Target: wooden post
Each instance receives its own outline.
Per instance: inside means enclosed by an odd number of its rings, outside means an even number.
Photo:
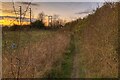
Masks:
[[[32,21],[31,20],[31,7],[30,10],[30,25]]]
[[[20,25],[21,27],[21,23],[22,15],[22,7],[20,5]]]

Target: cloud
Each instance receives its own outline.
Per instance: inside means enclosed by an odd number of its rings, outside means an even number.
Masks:
[[[0,19],[8,18],[15,19],[19,17],[11,16],[0,16]]]
[[[86,10],[84,11],[83,11],[75,13],[76,14],[88,14],[94,12],[94,10]]]
[[[38,6],[40,4],[28,2],[20,2],[20,3],[25,5],[29,5],[29,4],[34,6]]]
[[[13,11],[12,10],[8,10],[0,9],[0,11],[8,13],[13,13]]]
[[[0,20],[4,19],[5,18],[15,19],[19,19],[19,17],[11,16],[0,16]],[[26,18],[22,19],[22,21],[29,22],[29,18],[24,17]],[[37,19],[33,18],[32,17],[32,21],[35,21]]]
[[[3,9],[0,9],[0,12],[1,10],[3,14],[8,13],[10,13],[15,14],[15,12],[14,11],[9,9],[10,10],[5,9],[7,10]],[[19,11],[16,11],[16,14],[18,14],[19,16]]]
[[[87,12],[79,12],[74,14],[87,14],[92,12],[87,11],[89,12],[85,11]]]

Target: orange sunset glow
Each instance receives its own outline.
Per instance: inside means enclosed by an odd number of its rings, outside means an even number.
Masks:
[[[0,23],[2,23],[3,26],[10,26],[15,25],[13,24],[19,25],[19,21],[18,21],[14,19],[7,18],[0,20]],[[22,22],[22,25],[26,25],[30,23],[28,22]],[[1,25],[2,24],[0,24],[0,25]]]
[[[0,15],[1,16],[1,19],[0,19],[0,25],[3,25],[3,26],[11,26],[15,24],[17,25],[19,25],[19,19],[16,19],[14,14],[11,13],[5,13],[5,12],[3,12]],[[30,22],[27,22],[27,21],[22,21],[22,25],[26,25],[29,24]],[[10,18],[12,15],[14,18]],[[5,16],[8,16],[8,17],[5,17]],[[9,15],[9,16],[8,16]]]

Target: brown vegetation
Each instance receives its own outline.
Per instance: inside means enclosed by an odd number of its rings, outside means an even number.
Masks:
[[[6,51],[3,54],[3,78],[31,78],[35,77],[36,78],[40,78],[45,77],[48,72],[50,72],[50,71],[53,67],[51,66],[54,66],[56,61],[62,59],[62,55],[63,55],[65,49],[66,49],[69,42],[69,36],[64,34],[62,31],[62,33],[60,32],[54,32],[56,33],[52,36],[44,38],[33,44],[34,43],[29,44],[29,46],[24,47],[18,51],[13,53],[10,53]]]
[[[79,60],[77,60],[79,64],[80,68],[82,68],[82,70],[80,70],[80,74],[79,72],[80,77],[93,78],[99,77],[99,78],[103,77],[105,78],[118,77],[118,56],[117,52],[118,48],[118,7],[117,5],[119,4],[111,3],[105,3],[103,7],[97,9],[95,13],[90,15],[86,18],[80,23],[77,24],[76,29],[77,29],[75,35],[78,39],[76,47],[76,53],[79,53]],[[81,73],[82,72],[84,73]],[[83,74],[85,75],[82,75]]]
[[[75,78],[117,78],[118,76],[118,16],[118,7],[120,7],[118,3],[105,3],[102,7],[97,9],[94,13],[87,16],[87,17],[83,19],[79,19],[66,25],[67,27],[63,28],[62,30],[56,31],[52,35],[52,36],[48,35],[45,38],[39,39],[34,43],[31,43],[35,41],[31,41],[29,45],[23,47],[12,53],[9,53],[11,52],[5,50],[3,53],[3,78],[31,78],[35,77],[36,78],[42,78],[47,76],[45,75],[50,75],[52,69],[54,72],[51,73],[58,73],[55,71],[59,71],[57,76],[59,76],[60,72],[69,72],[65,70],[68,70],[72,68],[68,66],[72,64],[73,69],[70,77]],[[68,46],[71,47],[68,51],[66,57],[65,55],[65,59],[63,59],[64,53],[66,49]],[[65,65],[63,70],[61,65]],[[61,64],[61,61],[64,61],[64,64]],[[59,69],[54,67],[58,67],[60,66],[59,70],[56,69]],[[66,73],[62,73],[65,74],[59,77],[63,77]],[[68,44],[72,41],[72,45]],[[70,35],[72,35],[71,40],[70,39]],[[55,76],[53,75],[53,77],[57,77]],[[71,53],[72,55],[69,54]],[[58,64],[60,65],[55,65]]]

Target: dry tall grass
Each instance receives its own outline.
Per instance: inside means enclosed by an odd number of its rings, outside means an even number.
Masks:
[[[82,75],[82,77],[91,78],[95,78],[97,77],[102,78],[100,77],[109,78],[107,77],[111,78],[118,77],[118,56],[117,52],[118,46],[118,8],[117,4],[111,3],[105,3],[105,5],[97,10],[94,14],[90,15],[85,19],[84,18],[83,22],[79,23],[79,27],[78,25],[77,28],[80,31],[76,32],[76,37],[80,39],[77,40],[79,40],[77,44],[80,44],[78,45],[77,46],[77,53],[81,54],[79,56],[80,60],[77,61],[80,62],[84,72],[84,76]],[[81,76],[82,73],[80,73]]]
[[[52,67],[56,61],[62,59],[62,54],[63,56],[64,51],[69,43],[69,36],[64,34],[64,32],[56,32],[51,36],[48,35],[48,37],[41,39],[35,43],[33,44],[34,43],[29,44],[29,46],[24,47],[19,50],[19,53],[17,52],[12,53],[12,54],[6,51],[4,51],[3,56],[3,78],[34,78],[32,77],[37,78],[41,78],[45,77],[48,72],[50,72],[50,70],[54,67]],[[39,32],[38,34],[40,34]]]

